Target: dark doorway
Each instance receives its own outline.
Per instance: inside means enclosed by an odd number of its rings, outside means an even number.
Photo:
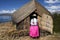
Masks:
[[[37,18],[38,15],[36,12],[32,12],[30,15],[30,20],[33,18]],[[37,16],[33,16],[33,14],[36,14]]]

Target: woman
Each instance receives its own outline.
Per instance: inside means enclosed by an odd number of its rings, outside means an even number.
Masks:
[[[28,34],[32,37],[38,37],[39,35],[39,29],[37,23],[37,15],[35,14],[33,14],[33,18],[31,20],[30,30],[30,34]]]

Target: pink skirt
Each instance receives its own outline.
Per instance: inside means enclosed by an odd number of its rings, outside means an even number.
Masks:
[[[35,26],[31,25],[30,27],[30,31],[29,35],[32,37],[38,37],[39,35],[39,29],[37,25],[33,25]]]

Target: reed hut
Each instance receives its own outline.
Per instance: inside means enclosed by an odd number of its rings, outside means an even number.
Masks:
[[[13,21],[16,25],[16,28],[19,30],[25,30],[29,31],[30,26],[30,22],[31,16],[32,14],[36,13],[38,18],[36,19],[38,19],[38,23],[40,31],[40,35],[52,34],[53,32],[53,19],[51,13],[42,6],[41,4],[34,0],[31,1],[26,4],[21,8],[14,12],[12,16],[13,17]]]

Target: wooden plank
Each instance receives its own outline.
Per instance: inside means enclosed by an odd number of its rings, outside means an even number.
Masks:
[[[39,28],[41,28],[41,17],[39,15],[37,16]]]
[[[23,30],[24,25],[23,27],[24,23],[24,21],[21,21],[21,22],[17,24],[17,29],[19,30]]]
[[[29,32],[30,26],[30,17],[28,17],[27,20],[27,26]]]
[[[24,29],[27,29],[28,30],[30,26],[30,17],[28,16],[24,21]]]

